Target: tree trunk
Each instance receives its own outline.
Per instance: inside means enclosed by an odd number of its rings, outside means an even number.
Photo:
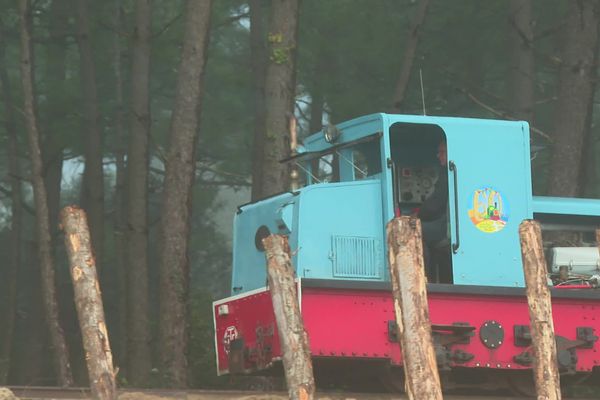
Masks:
[[[287,137],[290,117],[294,114],[295,87],[296,44],[298,21],[298,0],[273,0],[268,37],[268,63],[265,84],[265,102],[266,112],[264,144],[263,148],[262,183],[261,196],[264,197],[288,190],[289,182],[289,177],[287,165],[280,164],[279,160],[289,155],[289,141]]]
[[[309,134],[313,134],[322,130],[323,126],[324,102],[322,92],[318,88],[311,90],[311,100]],[[316,177],[319,173],[319,158],[315,158],[310,161],[311,170],[311,174]],[[320,70],[317,66],[318,74]],[[334,156],[338,156],[335,153]],[[317,78],[317,83],[319,80]]]
[[[323,128],[323,123],[324,105],[323,96],[321,92],[317,90],[312,92],[311,95],[310,121],[309,128],[309,134],[313,134],[322,130]]]
[[[59,384],[63,386],[72,386],[73,380],[69,362],[68,351],[63,331],[59,324],[58,307],[55,288],[53,261],[46,190],[43,179],[43,168],[40,147],[40,140],[36,118],[31,35],[31,8],[28,0],[19,0],[21,41],[21,76],[24,104],[23,110],[27,129],[32,169],[31,175],[36,213],[38,249],[42,275],[42,288],[45,310],[45,315],[49,330],[51,343],[53,348],[57,376]]]
[[[531,325],[531,336],[534,354],[534,361],[533,366],[536,389],[538,399],[561,400],[560,384],[558,371],[557,356],[552,313],[552,307],[550,293],[547,282],[547,269],[543,251],[541,231],[538,221],[526,220],[520,224],[519,230],[522,256]]]
[[[82,204],[89,218],[90,231],[97,269],[102,273],[102,263],[104,228],[104,198],[103,157],[103,149],[98,98],[96,83],[96,72],[90,42],[90,27],[87,9],[86,0],[77,0],[77,41],[79,47],[82,85],[87,123],[85,139],[85,163],[82,186]]]
[[[387,225],[388,252],[390,273],[392,284],[396,319],[401,346],[407,391],[409,399],[442,399],[441,387],[432,338],[431,327],[427,297],[425,272],[423,258],[421,226],[420,220],[413,217],[401,217],[393,220]]]
[[[0,384],[6,384],[11,366],[11,351],[13,342],[17,299],[18,275],[21,263],[21,245],[22,215],[21,200],[22,202],[20,175],[19,152],[15,118],[15,106],[6,65],[5,52],[5,44],[3,35],[0,31],[0,90],[5,111],[4,115],[6,131],[8,135],[8,182],[10,182],[11,196],[11,212],[10,247],[8,256],[5,292],[6,313],[3,319],[4,324],[3,328],[2,343],[0,343]]]
[[[427,11],[429,4],[429,0],[420,0],[411,21],[402,59],[400,71],[392,102],[392,111],[398,113],[402,112],[407,88],[411,72],[415,57],[417,47],[420,37],[420,33]]]
[[[149,374],[151,367],[151,352],[149,342],[150,338],[148,316],[149,311],[148,274],[148,230],[147,211],[148,189],[148,145],[150,126],[149,84],[151,17],[151,0],[136,0],[135,25],[133,36],[131,83],[131,120],[127,170],[128,192],[127,196],[128,258],[128,317],[128,370],[131,383],[136,386],[148,385]]]
[[[56,250],[59,243],[59,225],[58,221],[61,202],[62,173],[64,162],[64,151],[66,144],[65,128],[69,119],[65,114],[65,105],[70,104],[71,96],[67,88],[67,67],[68,37],[72,34],[70,22],[72,1],[62,0],[51,0],[50,5],[48,23],[48,43],[45,47],[45,62],[44,75],[41,79],[44,83],[46,100],[40,114],[43,122],[39,127],[42,146],[43,176],[46,190],[52,256],[56,258]],[[73,309],[69,307],[62,316],[66,328],[73,320],[74,316]],[[56,268],[56,282],[66,282],[68,273],[65,269]],[[80,370],[81,357],[76,357],[75,374]],[[69,351],[79,352],[80,347],[76,346]],[[44,352],[47,347],[47,343],[42,343]],[[60,298],[60,289],[57,297]]]
[[[195,177],[195,163],[202,92],[202,83],[209,37],[211,1],[187,0],[186,5],[186,16],[184,40],[180,64],[176,96],[169,136],[170,142],[166,162],[163,195],[161,238],[162,252],[160,260],[160,314],[159,337],[163,382],[168,387],[187,388],[187,355],[189,315],[188,311],[190,270],[188,254],[192,208],[192,196]]]
[[[93,253],[93,246],[85,212],[77,207],[65,207],[61,214],[61,223],[65,233],[65,245],[67,251],[75,296],[75,303],[83,340],[83,344],[93,399],[110,400],[117,398],[117,390],[108,335],[100,291],[100,285],[96,271],[96,265]]]
[[[288,389],[289,400],[309,400],[314,399],[315,387],[309,342],[302,318],[298,301],[297,287],[294,278],[294,271],[291,261],[290,251],[287,237],[280,235],[271,235],[263,240],[267,264],[268,281],[282,352],[283,365]]]
[[[58,235],[58,217],[60,209],[60,204],[63,160],[63,149],[65,145],[62,138],[64,138],[61,121],[65,118],[64,100],[66,77],[67,36],[69,32],[69,24],[70,2],[63,0],[53,0],[50,7],[49,30],[49,41],[46,54],[46,78],[48,91],[47,95],[49,100],[46,105],[47,122],[41,132],[43,143],[44,180],[47,192],[50,231],[54,249]]]
[[[263,0],[249,0],[250,14],[250,39],[251,57],[254,86],[254,135],[253,148],[252,171],[252,187],[251,200],[255,201],[261,198],[262,178],[263,153],[265,129],[265,92],[266,60],[263,10]]]
[[[43,295],[41,289],[41,270],[39,261],[37,243],[30,240],[24,240],[23,246],[24,248],[22,266],[18,276],[19,286],[19,296],[24,296],[27,300],[19,309],[23,318],[20,322],[18,318],[15,328],[28,333],[23,337],[19,338],[15,337],[13,344],[12,354],[19,356],[12,358],[9,380],[14,385],[30,385],[34,382],[39,382],[41,378],[47,379],[47,365],[54,363],[54,358],[51,352],[47,324],[44,317],[45,312]],[[44,364],[39,360],[45,360]]]
[[[562,61],[559,74],[558,100],[555,113],[553,154],[551,160],[550,178],[548,191],[550,195],[573,197],[580,195],[582,191],[582,186],[579,160],[582,156],[584,151],[583,145],[585,136],[589,134],[591,118],[587,115],[591,112],[591,104],[593,100],[595,84],[596,57],[598,44],[599,0],[589,1],[572,1],[568,2],[569,11],[562,53]]]
[[[126,225],[125,183],[126,175],[125,161],[126,141],[124,130],[123,89],[121,51],[121,39],[120,35],[121,25],[121,0],[115,0],[115,12],[114,23],[116,28],[114,35],[114,62],[116,107],[115,112],[115,136],[116,180],[114,196],[114,229],[115,257],[117,282],[118,312],[117,335],[112,335],[117,338],[117,351],[115,355],[116,363],[120,368],[122,374],[127,377],[127,314],[128,310],[127,301],[127,271],[126,250],[127,246]]]
[[[590,104],[590,109],[587,116],[588,120],[586,123],[587,131],[584,137],[582,154],[580,160],[579,166],[580,180],[581,183],[579,193],[581,197],[588,198],[600,198],[600,183],[598,180],[600,176],[599,172],[600,168],[598,156],[598,144],[600,144],[600,135],[596,130],[592,129],[593,111],[593,100]],[[594,80],[597,80],[597,73],[594,71]],[[597,60],[598,55],[594,56]]]
[[[509,103],[512,107],[512,111],[515,118],[531,122],[533,121],[534,84],[535,80],[534,57],[532,46],[533,46],[533,39],[532,0],[511,0],[509,21],[511,26],[512,66],[511,75],[511,87]]]

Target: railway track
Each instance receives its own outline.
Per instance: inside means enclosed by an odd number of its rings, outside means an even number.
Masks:
[[[119,400],[149,400],[172,399],[201,400],[286,400],[288,395],[284,392],[228,391],[224,390],[185,390],[187,391],[160,389],[119,389]],[[89,388],[26,387],[19,386],[9,387],[18,398],[23,399],[91,399]],[[316,398],[322,400],[404,400],[408,399],[405,395],[382,393],[355,393],[333,392],[322,392],[317,394]],[[519,400],[532,399],[527,397],[493,396],[469,395],[451,395],[443,398],[447,400]],[[590,398],[576,398],[580,400],[593,400]]]

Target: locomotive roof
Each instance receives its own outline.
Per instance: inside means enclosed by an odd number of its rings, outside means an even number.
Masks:
[[[378,126],[380,132],[382,127],[389,126],[398,123],[433,125],[439,126],[443,129],[446,127],[460,125],[473,128],[477,127],[494,126],[498,127],[505,126],[511,126],[522,125],[528,132],[528,123],[525,121],[515,121],[492,119],[437,116],[376,113],[348,120],[335,125],[341,132],[363,125],[369,125]],[[298,153],[322,151],[331,147],[335,144],[325,142],[322,132],[316,132],[304,139],[302,146],[298,149]],[[373,134],[375,132],[364,129],[362,135],[354,135],[350,138],[346,138],[342,135],[335,145],[350,142]],[[485,134],[485,131],[480,131],[479,134]]]

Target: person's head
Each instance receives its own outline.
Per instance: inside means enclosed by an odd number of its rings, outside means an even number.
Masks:
[[[440,165],[445,166],[447,165],[447,145],[445,140],[443,140],[439,143],[437,153],[437,157],[440,163]]]

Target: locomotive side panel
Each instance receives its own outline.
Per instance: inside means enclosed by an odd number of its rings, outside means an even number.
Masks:
[[[385,255],[380,182],[376,179],[363,181],[318,185],[305,188],[299,195],[299,219],[302,223],[298,225],[297,274],[303,278],[359,280],[370,280],[381,281],[386,280],[387,274]]]
[[[296,247],[297,236],[296,231],[293,227],[295,215],[297,196],[291,193],[284,193],[258,202],[239,207],[238,212],[234,220],[233,257],[231,292],[234,295],[264,287],[266,283],[265,257],[261,240],[272,233],[289,235],[289,243],[292,248]]]
[[[213,312],[215,332],[215,346],[218,376],[229,373],[247,373],[262,370],[271,366],[272,362],[281,358],[281,352],[273,308],[270,293],[267,289],[263,288],[240,295],[221,300],[213,303]]]
[[[495,290],[470,288],[455,286],[451,291],[449,286],[436,285],[429,288],[429,304],[433,335],[437,345],[438,363],[440,368],[464,367],[515,370],[530,368],[532,359],[527,300],[522,291],[503,287],[494,294]],[[310,338],[313,357],[344,357],[372,359],[386,359],[395,365],[402,365],[402,360],[395,330],[395,318],[391,294],[386,290],[338,289],[304,287],[303,292],[303,316]],[[558,340],[559,360],[563,372],[588,372],[600,364],[596,334],[600,334],[600,319],[595,316],[600,307],[600,297],[589,290],[590,297],[572,298],[573,293],[553,298],[554,324]]]
[[[505,370],[523,370],[531,368],[532,352],[527,301],[522,289],[474,287],[442,285],[429,285],[430,314],[439,368],[448,369],[459,367]],[[370,361],[377,360],[394,365],[402,365],[402,357],[396,334],[394,310],[390,290],[382,284],[376,289],[344,287],[343,282],[332,289],[331,282],[307,280],[301,290],[301,308],[314,362],[329,359],[346,359]],[[264,289],[214,303],[216,348],[219,374],[232,373],[249,373],[266,369],[282,357],[269,291]],[[600,308],[600,299],[594,290],[553,290],[553,310],[560,371],[567,374],[589,372],[600,365],[600,354],[597,336],[600,332],[600,318],[596,316]]]

